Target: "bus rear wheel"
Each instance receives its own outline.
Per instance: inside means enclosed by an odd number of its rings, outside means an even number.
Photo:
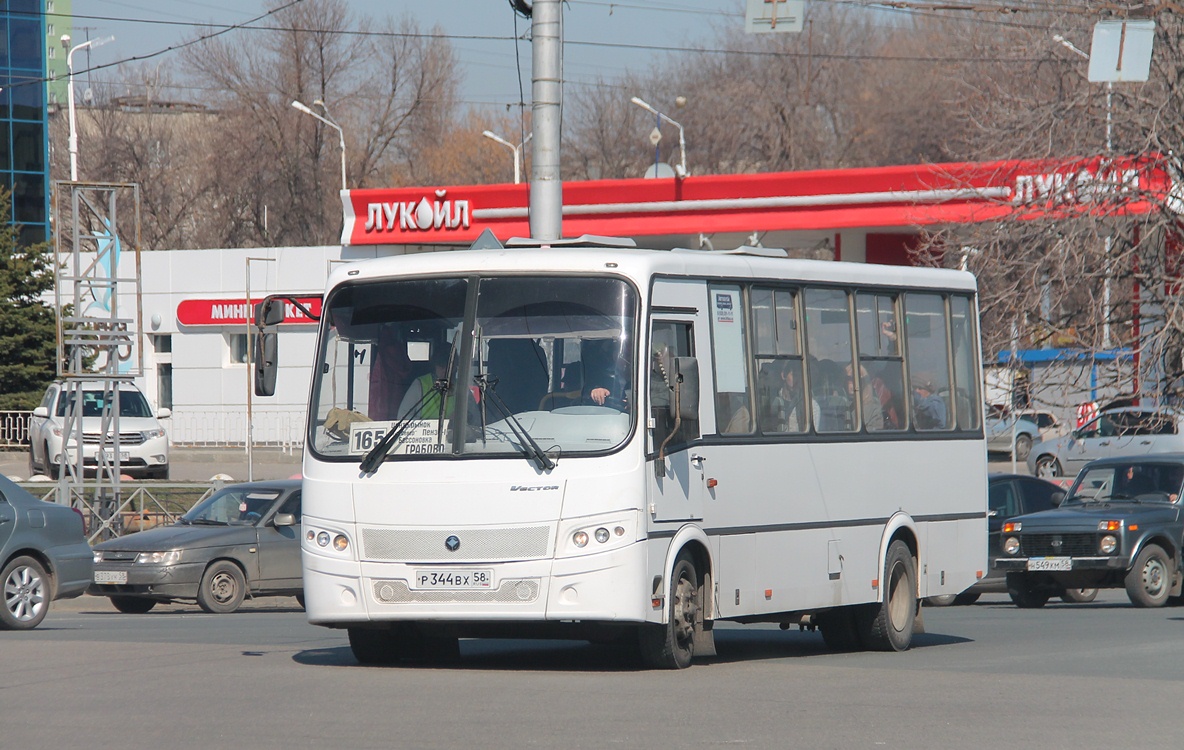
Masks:
[[[697,573],[691,559],[684,554],[679,556],[673,568],[667,602],[667,623],[661,625],[649,624],[642,625],[639,631],[639,644],[642,661],[649,667],[667,669],[682,669],[690,666],[694,656],[695,631],[701,627],[702,607],[702,594]]]
[[[865,649],[884,651],[903,651],[910,648],[917,612],[916,577],[914,559],[908,546],[902,540],[896,540],[889,546],[885,561],[884,573],[881,583],[883,590],[883,602],[860,609],[857,618],[861,641]]]

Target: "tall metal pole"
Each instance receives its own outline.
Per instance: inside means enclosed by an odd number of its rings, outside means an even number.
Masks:
[[[532,120],[533,135],[531,181],[529,204],[531,238],[543,240],[556,240],[562,238],[562,185],[560,169],[560,155],[562,96],[562,15],[561,0],[535,0],[532,6]]]
[[[253,482],[253,397],[254,377],[252,356],[253,310],[251,299],[251,263],[256,261],[263,262],[277,262],[276,258],[254,257],[246,257],[245,262],[246,267],[245,292],[246,346],[245,358],[247,375],[246,406],[246,432],[245,436],[247,468],[247,482]]]
[[[69,126],[68,147],[70,162],[70,180],[76,182],[78,179],[77,167],[78,145],[75,117],[75,102],[73,56],[75,52],[87,48],[93,48],[114,40],[114,36],[110,36],[84,42],[69,48],[67,55],[68,85],[68,122]],[[61,40],[63,46],[69,47],[70,39],[69,35],[62,35]]]

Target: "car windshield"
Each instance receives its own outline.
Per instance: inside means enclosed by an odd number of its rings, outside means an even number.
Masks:
[[[637,303],[635,290],[620,278],[528,276],[383,280],[341,286],[327,299],[319,366],[313,381],[314,416],[309,426],[309,443],[317,454],[329,459],[360,461],[378,446],[387,460],[482,455],[520,455],[536,461],[542,451],[550,455],[604,451],[619,446],[630,432],[633,416]]]
[[[1172,464],[1146,464],[1134,463],[1090,468],[1084,471],[1074,485],[1067,503],[1096,503],[1133,500],[1141,502],[1176,502],[1179,498],[1184,477],[1184,465]]]
[[[143,395],[137,391],[121,390],[118,395],[119,399],[119,413],[120,417],[137,418],[148,418],[152,416],[151,411]],[[82,394],[82,417],[101,417],[105,408],[108,408],[108,395],[102,391],[84,390]],[[63,391],[63,396],[58,400],[56,416],[64,418],[68,405],[74,401],[74,394]]]
[[[195,506],[181,518],[181,524],[227,525],[254,524],[264,515],[281,493],[280,490],[254,489],[247,490],[242,488],[228,487],[216,493]]]

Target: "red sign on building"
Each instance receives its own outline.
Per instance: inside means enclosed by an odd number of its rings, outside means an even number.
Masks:
[[[249,306],[245,299],[191,299],[180,302],[177,307],[177,319],[179,324],[185,326],[244,326],[253,319],[254,308],[263,298],[253,299]],[[305,315],[291,302],[285,302],[285,316],[282,324],[314,325],[318,322]],[[322,299],[318,297],[298,297],[297,299],[315,315],[320,316]]]

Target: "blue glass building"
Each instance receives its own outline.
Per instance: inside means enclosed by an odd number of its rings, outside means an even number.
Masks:
[[[49,239],[49,194],[48,125],[46,101],[45,23],[41,0],[0,0],[0,87],[4,87],[0,94],[0,184],[12,191],[12,220],[22,226],[22,242],[27,244]]]

